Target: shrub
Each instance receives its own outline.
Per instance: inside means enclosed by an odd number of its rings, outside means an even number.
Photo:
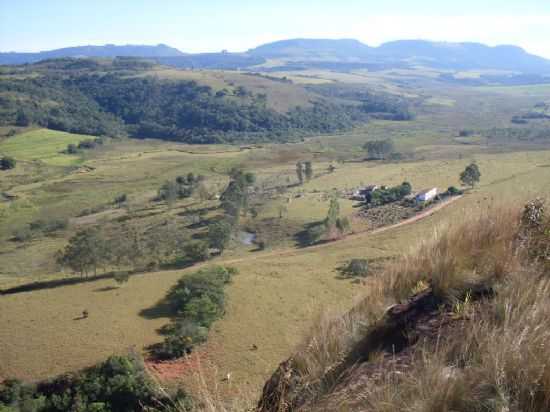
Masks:
[[[76,154],[78,153],[78,149],[76,145],[74,144],[69,144],[66,150],[67,154]]]
[[[119,271],[114,274],[114,278],[117,284],[121,285],[129,281],[129,272],[125,271]]]
[[[224,221],[220,221],[212,224],[208,228],[208,239],[210,247],[223,251],[226,247],[230,240],[232,228],[229,222]]]
[[[206,261],[209,257],[208,244],[202,241],[192,241],[184,245],[183,250],[185,256],[189,261],[194,262]]]
[[[169,359],[181,357],[191,352],[194,346],[203,343],[207,340],[208,330],[207,328],[200,326],[191,320],[183,319],[174,324],[167,332],[165,339],[161,344],[157,345],[153,348],[153,354],[161,359]]]
[[[127,194],[123,193],[115,197],[114,202],[114,203],[119,205],[126,202],[127,200]]]
[[[13,157],[5,156],[1,158],[0,159],[0,170],[9,170],[15,168],[16,164],[16,160]]]
[[[367,276],[369,271],[369,267],[368,260],[355,258],[356,259],[352,259],[344,269],[344,273],[350,276],[359,277],[363,277]]]
[[[177,401],[189,402],[187,396],[180,392],[180,399],[171,399],[162,391],[157,386],[147,373],[140,359],[135,356],[113,356],[99,364],[75,374],[63,375],[48,381],[44,381],[34,385],[25,384],[16,380],[8,380],[0,385],[0,411],[26,411],[39,412],[72,411],[101,412],[129,412],[149,410],[168,410],[168,406]]]
[[[326,226],[323,224],[317,224],[310,227],[305,231],[304,238],[304,244],[308,245],[312,245],[320,241],[323,236],[325,235],[326,231]]]
[[[26,225],[22,227],[17,229],[13,232],[13,240],[19,242],[25,242],[31,239],[33,234],[31,230],[28,225]]]
[[[163,343],[153,348],[153,354],[161,358],[170,358],[179,357],[191,351],[194,346],[206,341],[208,330],[212,323],[223,315],[225,301],[224,286],[231,281],[232,276],[237,273],[236,269],[219,266],[202,269],[192,274],[182,277],[174,287],[168,293],[166,300],[173,314],[178,317],[177,321],[165,329],[166,336]]]
[[[61,230],[67,229],[68,225],[68,219],[64,218],[41,218],[43,219],[38,219],[30,223],[30,228],[32,231],[41,232],[47,234]]]

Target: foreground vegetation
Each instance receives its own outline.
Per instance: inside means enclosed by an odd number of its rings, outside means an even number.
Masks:
[[[260,405],[261,411],[300,410],[332,410],[340,407],[381,411],[454,410],[458,411],[509,410],[544,411],[550,407],[550,387],[547,345],[542,343],[548,341],[548,315],[550,219],[541,199],[526,205],[522,212],[508,207],[491,207],[469,222],[455,225],[425,243],[416,251],[390,264],[383,273],[369,281],[365,296],[345,317],[321,318],[297,354],[282,365],[264,390]],[[430,324],[435,323],[434,335],[422,334]],[[399,338],[406,329],[407,335]]]

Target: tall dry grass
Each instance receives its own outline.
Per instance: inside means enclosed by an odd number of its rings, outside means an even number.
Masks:
[[[361,338],[379,326],[388,307],[405,300],[422,288],[431,287],[434,293],[443,302],[453,302],[462,298],[467,291],[476,288],[488,287],[518,266],[518,259],[513,249],[520,222],[520,208],[498,207],[491,206],[474,216],[466,216],[463,223],[438,228],[431,239],[424,241],[409,253],[389,263],[381,274],[366,281],[364,293],[352,310],[343,316],[339,315],[322,315],[314,323],[308,339],[299,348],[293,359],[296,368],[304,384],[317,382],[341,360]]]

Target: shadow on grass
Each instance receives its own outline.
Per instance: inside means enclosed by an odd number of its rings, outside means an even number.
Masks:
[[[94,292],[105,292],[119,289],[119,287],[115,286],[108,286],[100,288],[94,290]]]
[[[39,290],[50,289],[84,283],[88,283],[108,279],[113,279],[117,272],[113,271],[102,274],[89,277],[76,276],[67,278],[44,281],[38,281],[17,286],[8,289],[0,290],[0,296],[20,293],[31,292]],[[137,269],[128,274],[131,276],[144,273],[144,269]],[[100,291],[99,289],[95,291]]]
[[[174,310],[166,299],[162,299],[152,306],[148,308],[143,309],[139,312],[139,316],[143,317],[143,318],[151,320],[161,318],[174,318]]]

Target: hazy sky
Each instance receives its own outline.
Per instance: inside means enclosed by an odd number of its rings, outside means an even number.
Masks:
[[[230,50],[243,51],[265,42],[296,37],[327,38],[355,38],[374,46],[386,41],[401,39],[425,39],[445,41],[477,41],[489,44],[517,44],[531,52],[550,58],[550,0],[315,0],[120,0],[0,0],[0,51],[37,51],[84,44],[150,44],[165,43],[186,52]]]

